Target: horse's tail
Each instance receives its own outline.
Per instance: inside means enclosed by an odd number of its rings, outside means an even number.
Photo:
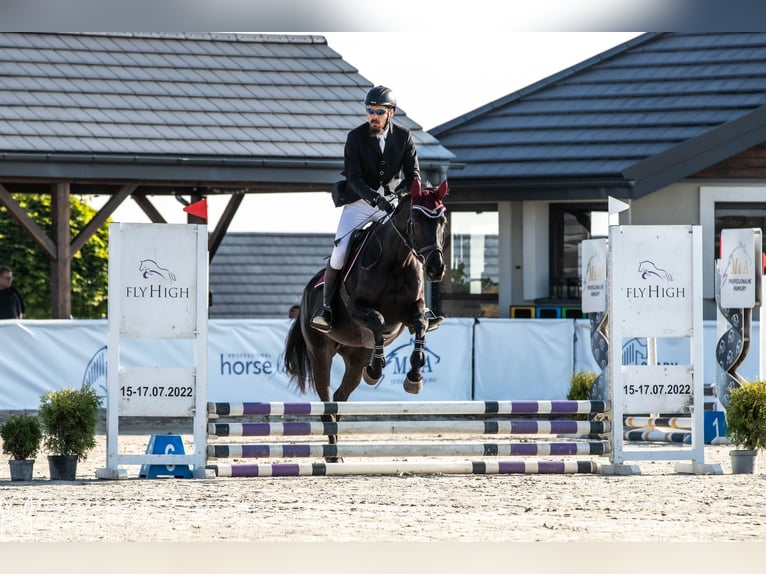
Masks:
[[[307,346],[300,326],[301,317],[294,319],[288,333],[286,340],[284,358],[285,368],[287,373],[300,391],[302,393],[306,392],[306,388],[307,378],[313,386],[313,378],[311,375],[311,368],[307,352]]]

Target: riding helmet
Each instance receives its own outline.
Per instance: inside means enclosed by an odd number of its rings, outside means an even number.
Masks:
[[[374,105],[395,108],[397,104],[395,96],[391,89],[380,85],[374,87],[368,91],[365,100],[365,105],[367,106]]]

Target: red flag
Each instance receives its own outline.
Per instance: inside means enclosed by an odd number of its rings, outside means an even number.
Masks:
[[[203,197],[203,199],[194,203],[188,205],[183,208],[183,211],[195,216],[199,217],[207,221],[208,216],[207,207],[207,199]]]

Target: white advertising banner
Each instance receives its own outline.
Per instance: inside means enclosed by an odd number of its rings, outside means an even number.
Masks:
[[[733,308],[753,308],[759,298],[760,287],[759,282],[761,271],[761,229],[722,229],[721,234],[721,259],[719,263],[721,271],[721,282],[720,293],[721,307],[726,309]]]
[[[475,400],[514,400],[519,399],[542,400],[567,398],[574,361],[574,320],[508,319],[479,320],[475,328],[474,396]]]
[[[119,292],[119,332],[121,337],[134,338],[192,338],[196,336],[197,320],[197,226],[176,224],[111,223],[110,228],[110,284],[109,288],[110,296]]]
[[[605,312],[607,308],[607,239],[592,239],[581,241],[581,255],[582,267],[581,271],[582,283],[581,307],[583,313]]]
[[[108,325],[106,320],[80,321],[26,321],[2,320],[0,326],[0,409],[38,409],[42,392],[67,387],[78,387],[87,379],[106,397],[107,348]],[[285,339],[291,323],[290,319],[252,319],[230,320],[209,320],[208,345],[208,400],[213,401],[305,401],[319,399],[313,392],[302,396],[290,382],[284,368],[283,356]],[[403,391],[402,382],[408,369],[413,342],[407,330],[386,349],[386,366],[376,387],[361,383],[350,400],[467,400],[471,398],[471,379],[473,319],[447,319],[438,330],[426,336],[426,364],[422,370],[424,386],[420,394],[413,395]],[[141,367],[148,364],[171,368],[186,367],[194,346],[191,340],[135,340],[121,342],[121,367]],[[342,360],[336,356],[332,370],[333,390],[339,386],[343,370]]]
[[[295,401],[318,400],[318,396],[312,391],[303,396],[290,381],[284,366],[284,343],[292,321],[281,319],[267,320],[222,320],[210,322],[210,353],[209,400],[215,402],[238,401]],[[471,375],[473,319],[451,319],[444,322],[438,330],[427,334],[425,347],[426,363],[422,369],[423,389],[418,395],[406,393],[401,386],[410,366],[408,361],[414,345],[414,339],[406,329],[395,341],[385,348],[386,365],[381,380],[373,387],[362,381],[351,397],[351,401],[458,400],[471,399]],[[332,369],[332,390],[338,389],[343,373],[343,360],[336,355]]]
[[[562,320],[482,319],[476,326],[476,339],[472,346],[474,319],[447,319],[437,331],[428,334],[426,342],[428,365],[423,369],[424,389],[419,395],[410,395],[401,389],[401,379],[407,369],[411,343],[406,333],[386,350],[387,364],[382,381],[374,388],[362,382],[351,400],[481,400],[566,398],[570,375],[580,370],[599,372],[590,347],[589,320]],[[106,396],[107,320],[40,321],[34,320],[0,320],[0,410],[37,410],[42,392],[67,387],[78,387],[87,380]],[[282,354],[290,319],[210,320],[209,325],[209,400],[222,402],[238,400],[287,401],[316,400],[313,395],[301,395],[290,387],[284,368]],[[130,340],[122,343],[122,365],[139,367],[150,361],[166,367],[185,367],[193,345],[191,340]],[[687,340],[657,339],[657,362],[661,365],[679,365],[689,363],[689,346]],[[704,322],[704,371],[707,384],[714,384],[716,370],[715,347],[717,342],[716,321]],[[749,381],[759,377],[759,325],[754,322],[749,354],[736,371]],[[646,364],[646,338],[631,338],[623,344],[623,364]],[[332,367],[335,389],[341,377],[342,361]],[[475,370],[471,376],[472,353],[475,353]]]
[[[692,277],[693,244],[691,226],[621,226],[610,228],[610,242],[612,274],[613,279],[611,309],[618,309],[621,333],[625,337],[639,336],[654,337],[685,337],[693,329],[692,312],[693,283]]]

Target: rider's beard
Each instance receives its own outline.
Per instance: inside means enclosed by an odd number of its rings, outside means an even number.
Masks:
[[[368,121],[368,130],[371,137],[379,135],[384,132],[385,128],[387,125],[387,120],[380,120],[376,118]]]

